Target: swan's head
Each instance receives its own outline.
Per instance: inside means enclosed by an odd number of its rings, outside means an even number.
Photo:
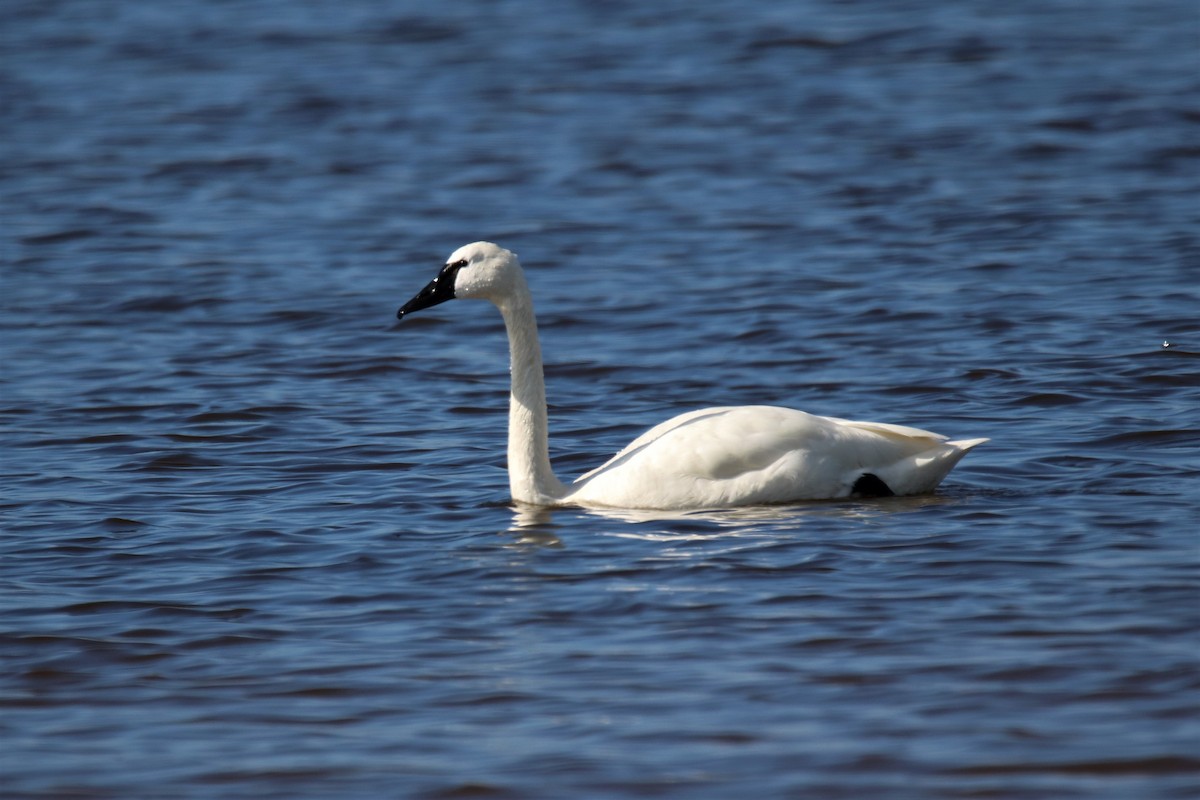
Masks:
[[[524,280],[516,254],[489,242],[477,242],[463,246],[452,253],[436,277],[396,313],[400,320],[409,314],[457,298],[481,298],[497,302],[523,285]]]

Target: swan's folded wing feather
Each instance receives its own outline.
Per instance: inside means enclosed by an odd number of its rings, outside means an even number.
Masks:
[[[926,446],[947,441],[948,437],[929,431],[913,427],[887,423],[847,420],[836,418],[828,418],[835,422],[877,434],[885,437],[898,443],[911,440],[916,445]]]
[[[684,413],[660,423],[641,434],[603,464],[579,477],[574,483],[581,484],[598,474],[628,460],[631,455],[639,452],[675,429],[696,419],[720,414],[731,409],[724,407],[715,407],[696,410]]]

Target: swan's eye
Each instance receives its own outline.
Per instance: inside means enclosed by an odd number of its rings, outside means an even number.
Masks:
[[[469,262],[467,259],[462,259],[452,262],[447,262],[440,271],[437,280],[445,280],[452,283],[456,277],[461,268],[468,266]]]

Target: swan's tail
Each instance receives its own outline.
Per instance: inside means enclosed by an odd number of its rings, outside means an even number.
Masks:
[[[913,455],[878,472],[880,477],[896,495],[913,495],[933,492],[946,476],[972,448],[990,440],[986,438],[941,442],[929,449]]]

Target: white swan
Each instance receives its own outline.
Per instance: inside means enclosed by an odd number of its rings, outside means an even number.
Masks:
[[[516,255],[490,242],[476,242],[454,251],[436,278],[396,312],[399,318],[457,297],[489,299],[501,311],[509,337],[511,368],[508,463],[512,500],[532,505],[674,510],[719,508],[858,496],[912,495],[931,492],[970,449],[988,439],[949,441],[944,436],[910,427],[816,416],[797,410],[766,406],[714,407],[685,413],[651,428],[601,466],[566,486],[553,475],[548,454],[548,426],[542,361],[531,295]]]

